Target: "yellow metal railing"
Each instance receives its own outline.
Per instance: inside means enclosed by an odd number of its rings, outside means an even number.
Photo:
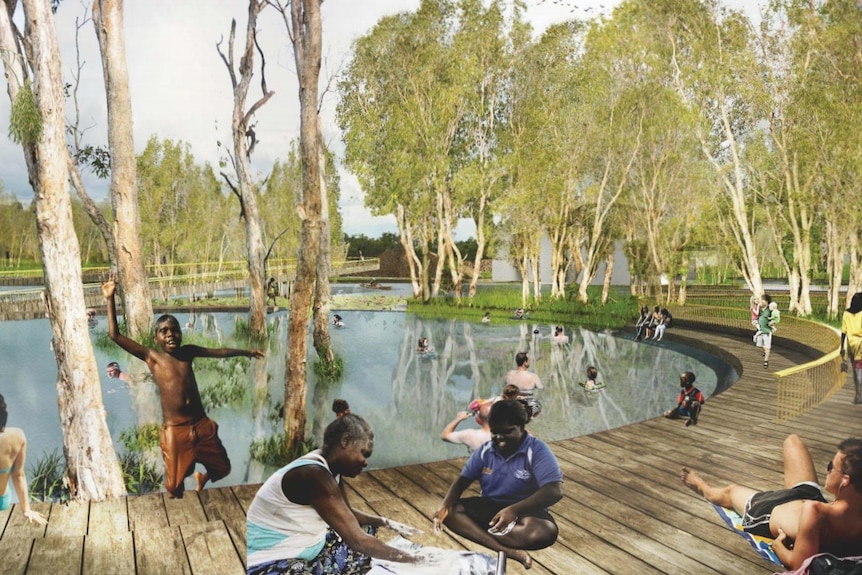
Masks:
[[[841,359],[839,353],[840,333],[828,325],[784,314],[772,344],[797,349],[810,355],[822,354],[812,361],[773,373],[776,380],[776,421],[780,422],[799,415],[828,399],[844,385],[846,378],[840,369]],[[749,311],[745,309],[705,306],[688,304],[669,308],[675,320],[682,320],[686,325],[696,329],[712,330],[743,335],[754,333]]]

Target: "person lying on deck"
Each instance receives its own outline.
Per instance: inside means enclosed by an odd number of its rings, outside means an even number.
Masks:
[[[530,568],[533,560],[526,550],[542,549],[554,544],[558,535],[558,527],[547,509],[562,498],[562,473],[558,462],[545,442],[526,433],[527,412],[518,400],[503,399],[494,403],[490,410],[489,423],[492,439],[471,455],[459,476],[450,487],[439,510],[433,516],[434,531],[439,534],[442,524],[457,534],[490,549],[500,552]],[[461,498],[462,494],[476,480],[480,480],[481,496]]]
[[[733,509],[743,517],[743,529],[752,534],[775,539],[772,549],[784,565],[797,570],[808,557],[825,552],[841,557],[862,555],[862,440],[853,438],[841,442],[836,453],[826,466],[824,489],[836,498],[829,504],[822,495],[812,458],[806,446],[797,435],[790,435],[783,442],[784,489],[774,491],[758,492],[750,488],[734,484],[723,487],[713,487],[695,472],[683,467],[680,478],[685,485],[714,504]]]

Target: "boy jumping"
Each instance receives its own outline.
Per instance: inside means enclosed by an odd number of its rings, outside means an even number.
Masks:
[[[229,474],[231,467],[227,453],[218,436],[218,425],[206,416],[192,366],[193,359],[197,357],[223,358],[238,356],[261,358],[265,355],[261,350],[244,350],[224,348],[209,348],[192,345],[182,345],[182,333],[176,317],[166,314],[157,319],[155,325],[155,342],[161,350],[146,347],[120,333],[118,327],[115,305],[116,284],[112,278],[101,286],[107,302],[108,335],[119,346],[147,364],[159,389],[163,418],[160,436],[160,445],[165,466],[165,487],[172,497],[182,498],[184,490],[183,480],[194,472],[198,491],[210,480],[216,481]],[[195,472],[194,467],[199,462],[206,468],[206,473]]]

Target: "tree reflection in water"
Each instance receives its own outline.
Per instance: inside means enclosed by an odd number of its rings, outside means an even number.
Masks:
[[[675,402],[680,371],[695,371],[701,391],[710,396],[719,380],[737,377],[727,366],[713,368],[686,354],[694,352],[665,340],[661,344],[639,343],[612,334],[565,326],[571,342],[563,347],[551,343],[553,326],[526,321],[485,324],[448,319],[434,320],[400,312],[342,311],[345,327],[331,332],[334,349],[344,359],[344,378],[340,382],[319,384],[309,369],[307,434],[319,441],[323,428],[332,420],[331,401],[339,396],[349,401],[352,411],[368,419],[376,430],[371,469],[466,456],[464,447],[445,443],[438,436],[445,425],[475,397],[486,398],[501,394],[505,373],[515,367],[514,356],[519,351],[529,351],[532,370],[540,376],[545,388],[538,393],[544,411],[528,425],[533,433],[547,441],[587,434],[658,416]],[[242,390],[227,404],[208,409],[209,416],[220,424],[220,433],[234,466],[231,474],[216,486],[260,482],[273,471],[250,459],[249,447],[253,439],[271,436],[282,429],[276,411],[283,402],[286,343],[286,311],[269,315],[271,336],[264,361],[238,361],[227,375],[197,362],[195,369],[201,389],[231,381]],[[22,383],[4,391],[8,401],[20,405],[34,458],[62,444],[57,419],[44,417],[44,397],[55,394],[56,369],[48,344],[29,344],[3,358],[5,371]],[[131,385],[122,388],[104,375],[103,385],[109,426],[116,441],[122,429],[161,419],[156,390],[143,363],[114,348],[97,350],[100,366],[116,359],[133,377]],[[232,336],[236,314],[176,314],[190,337],[204,337],[201,344],[249,348],[248,341],[238,341]],[[0,341],[12,348],[15,339],[24,337],[35,343],[50,340],[50,328],[45,320],[0,323]],[[607,387],[599,392],[585,392],[581,386],[588,365],[595,366]],[[417,338],[427,337],[435,352],[431,354],[416,353]],[[476,426],[471,419],[460,426]],[[710,417],[708,403],[702,416]],[[310,348],[309,363],[316,358]]]

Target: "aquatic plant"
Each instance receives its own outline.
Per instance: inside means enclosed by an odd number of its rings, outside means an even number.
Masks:
[[[287,445],[284,434],[280,433],[263,439],[256,439],[252,441],[249,451],[252,459],[260,462],[267,466],[274,467],[280,467],[301,456],[317,447],[314,442],[310,440],[306,440],[300,444],[292,451],[287,449]]]
[[[314,360],[312,367],[313,371],[317,377],[321,380],[329,382],[335,382],[341,380],[344,374],[344,363],[342,358],[336,354],[331,361],[318,357]]]
[[[120,463],[127,492],[131,494],[142,494],[156,491],[159,489],[164,477],[161,465],[155,462],[144,454],[140,452],[129,451],[123,454],[120,459]]]
[[[158,449],[160,440],[160,424],[155,422],[127,429],[121,432],[119,438],[121,442],[127,451],[136,452]]]
[[[50,502],[62,502],[69,501],[71,497],[69,490],[64,483],[64,479],[66,468],[65,460],[62,454],[55,449],[50,452],[43,452],[42,456],[36,460],[35,465],[31,466],[28,473],[30,498],[34,500]]]

